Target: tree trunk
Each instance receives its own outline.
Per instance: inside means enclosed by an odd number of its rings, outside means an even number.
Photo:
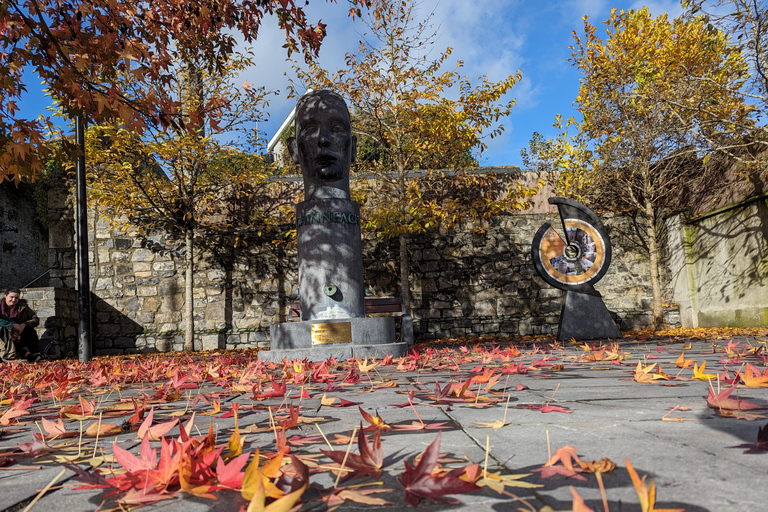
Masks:
[[[186,327],[185,331],[184,352],[192,352],[194,349],[194,304],[193,291],[194,287],[193,276],[193,242],[194,234],[191,228],[185,229],[185,246],[186,250],[185,257],[185,301],[184,320]]]
[[[399,248],[400,270],[400,281],[401,295],[404,308],[407,314],[411,314],[410,292],[409,273],[410,266],[409,263],[409,257],[407,243],[407,236],[404,232],[399,235]]]
[[[650,273],[653,297],[653,326],[654,330],[660,330],[663,326],[663,306],[658,265],[659,259],[655,218],[653,206],[650,201],[646,201],[645,208],[645,214],[646,232],[648,239],[649,257]]]

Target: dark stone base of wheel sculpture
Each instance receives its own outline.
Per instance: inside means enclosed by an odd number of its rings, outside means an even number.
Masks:
[[[557,340],[584,340],[604,338],[621,338],[621,333],[605,305],[600,294],[593,285],[599,281],[608,270],[612,255],[610,240],[607,231],[595,214],[578,202],[562,198],[550,198],[549,203],[557,205],[565,236],[561,237],[549,222],[543,224],[534,237],[531,249],[532,258],[538,274],[549,284],[566,292],[559,324]]]

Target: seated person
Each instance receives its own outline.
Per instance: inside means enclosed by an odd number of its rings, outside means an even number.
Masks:
[[[40,321],[35,312],[20,300],[20,290],[16,288],[11,288],[6,291],[3,299],[0,303],[0,320],[4,320],[4,324],[11,324],[11,339],[14,347],[6,346],[5,355],[13,357],[15,348],[15,355],[26,358],[30,361],[37,361],[42,357],[38,352],[39,339],[34,327],[39,326]]]

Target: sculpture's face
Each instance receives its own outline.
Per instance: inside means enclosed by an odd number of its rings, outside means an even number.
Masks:
[[[350,120],[346,107],[339,99],[319,96],[308,98],[297,112],[297,128],[294,160],[300,164],[305,177],[321,182],[331,183],[347,178],[351,163],[355,155],[355,141],[351,134]]]

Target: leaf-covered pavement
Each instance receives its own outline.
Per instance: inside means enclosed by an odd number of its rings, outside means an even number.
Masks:
[[[768,501],[766,486],[753,484],[768,473],[768,330],[695,330],[632,333],[619,342],[559,343],[550,338],[451,340],[419,345],[403,359],[262,363],[255,351],[170,354],[99,358],[85,365],[71,361],[3,364],[0,410],[0,509],[116,510],[143,507],[148,510],[252,510],[399,509],[404,506],[440,510],[447,507],[516,510],[758,510]]]

